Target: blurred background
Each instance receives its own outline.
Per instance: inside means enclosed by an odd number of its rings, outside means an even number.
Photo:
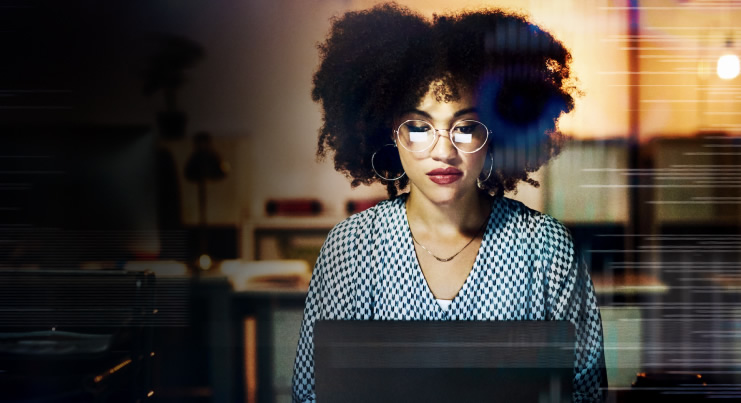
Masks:
[[[290,402],[290,380],[308,277],[325,236],[337,222],[386,198],[382,186],[354,188],[328,161],[317,162],[315,156],[321,109],[310,98],[312,76],[318,62],[316,46],[328,31],[331,17],[378,3],[365,0],[219,0],[210,2],[157,0],[116,2],[4,0],[0,2],[0,264],[0,382],[9,401]],[[706,398],[741,399],[741,268],[739,262],[741,239],[741,80],[738,76],[741,51],[741,1],[734,0],[406,1],[399,2],[429,16],[470,7],[503,7],[524,13],[569,46],[582,95],[559,126],[571,139],[563,154],[537,173],[540,189],[523,183],[512,197],[567,224],[590,266],[602,310],[611,401],[694,401]]]

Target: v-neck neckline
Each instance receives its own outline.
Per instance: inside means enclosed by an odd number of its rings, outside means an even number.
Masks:
[[[459,303],[462,294],[466,292],[472,280],[478,273],[481,263],[482,249],[486,243],[491,241],[489,228],[492,224],[492,217],[496,201],[492,202],[482,238],[472,267],[461,287],[453,298],[446,311],[441,307],[433,293],[421,268],[415,249],[407,214],[406,203],[408,192],[404,197],[400,197],[406,244],[411,246],[413,268],[412,268],[417,278],[424,286],[427,302],[433,304],[439,312],[443,313],[447,317],[451,316],[453,311]]]

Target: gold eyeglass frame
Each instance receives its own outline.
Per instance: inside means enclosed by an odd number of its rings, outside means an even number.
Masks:
[[[467,154],[475,153],[481,150],[487,144],[489,136],[491,132],[486,125],[479,121],[471,119],[468,119],[457,121],[448,129],[437,129],[428,121],[417,119],[410,119],[403,122],[394,131],[397,144],[398,142],[406,151],[417,153],[424,152],[434,148],[439,138],[444,135],[439,132],[447,132],[446,137],[450,140],[452,145],[460,152]],[[480,147],[472,151],[461,150],[453,140],[451,133],[458,125],[465,122],[474,122],[483,126],[486,131],[486,138]],[[428,125],[434,130],[435,138],[424,150],[412,150],[408,148],[400,138],[400,131],[401,127],[410,122],[420,122]]]

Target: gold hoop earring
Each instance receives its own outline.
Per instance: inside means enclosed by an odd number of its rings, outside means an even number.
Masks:
[[[487,152],[486,156],[490,161],[490,168],[488,173],[485,178],[481,179],[482,178],[477,178],[477,185],[480,189],[484,189],[484,185],[485,183],[490,177],[492,173],[493,169],[493,156],[492,156],[488,153]]]
[[[395,181],[402,178],[404,175],[405,177],[405,172],[404,172],[399,176],[395,178],[389,178],[385,177],[379,173],[375,166],[375,159],[377,154],[379,150],[375,152],[374,152],[372,156],[371,161],[372,167],[376,175],[377,176],[383,180],[388,181]],[[392,143],[382,146],[381,149],[385,147],[390,146],[396,149],[396,145]]]

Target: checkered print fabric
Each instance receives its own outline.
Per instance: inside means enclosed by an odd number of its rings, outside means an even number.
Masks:
[[[574,402],[602,400],[601,384],[605,383],[602,325],[592,283],[585,265],[580,263],[568,230],[553,218],[530,209],[519,202],[505,198],[494,198],[491,214],[472,271],[447,311],[442,309],[433,296],[419,267],[406,216],[405,195],[382,202],[375,207],[354,215],[337,225],[330,233],[323,246],[314,270],[306,301],[293,377],[293,399],[300,402],[314,401],[313,328],[315,321],[322,319],[355,320],[568,320],[575,324],[577,341],[574,381]]]

